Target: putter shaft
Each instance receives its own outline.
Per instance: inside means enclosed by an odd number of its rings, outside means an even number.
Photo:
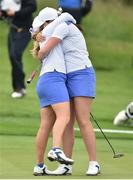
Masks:
[[[37,67],[31,74],[29,78],[28,77],[27,82],[29,85],[37,74],[41,67],[42,63],[40,63]]]
[[[28,77],[27,83],[30,84],[32,80],[33,80],[37,73],[37,70],[35,70],[35,72],[34,70],[29,78]]]
[[[116,154],[116,153],[113,147],[108,139],[104,133],[102,129],[99,125],[98,123],[92,114],[91,112],[90,114],[91,116],[94,121],[100,130],[103,135],[105,139],[109,145],[113,153],[113,158],[119,158],[125,155],[123,154],[119,153],[121,154]]]

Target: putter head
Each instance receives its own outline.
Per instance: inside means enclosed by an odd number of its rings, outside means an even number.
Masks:
[[[120,153],[118,154],[114,154],[113,158],[119,158],[124,156],[124,154]]]

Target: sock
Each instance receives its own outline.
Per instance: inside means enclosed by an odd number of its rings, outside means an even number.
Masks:
[[[41,169],[43,167],[44,163],[38,163],[37,166],[39,166]]]
[[[52,149],[53,151],[60,150],[62,149],[58,147],[53,147]]]

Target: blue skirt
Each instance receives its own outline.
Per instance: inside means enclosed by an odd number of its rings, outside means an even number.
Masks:
[[[42,108],[50,105],[69,101],[69,96],[67,88],[65,82],[66,84],[66,74],[55,71],[53,72],[51,72],[45,73],[39,77],[36,88],[37,89],[37,93],[39,97],[40,103],[40,107]]]
[[[93,98],[95,98],[96,80],[95,72],[93,68],[94,67],[89,67],[91,68],[87,68],[80,70],[74,71],[67,74],[67,87],[69,94],[70,98],[78,96],[83,96]]]

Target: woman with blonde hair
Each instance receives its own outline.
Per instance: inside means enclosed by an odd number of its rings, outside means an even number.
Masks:
[[[40,109],[41,120],[40,127],[37,134],[36,139],[36,146],[37,164],[34,168],[34,175],[38,176],[43,175],[49,173],[44,162],[44,155],[46,148],[48,137],[52,128],[53,138],[52,148],[48,154],[48,159],[52,161],[57,161],[61,163],[69,165],[74,163],[73,159],[68,158],[61,149],[62,139],[64,131],[70,119],[70,108],[69,95],[66,86],[66,70],[63,51],[62,53],[61,45],[59,44],[44,58],[42,58],[42,66],[39,78],[37,84],[37,93],[39,97],[41,110]],[[57,18],[58,14],[56,10],[52,8],[44,8],[39,14],[40,17],[42,13],[45,15],[41,22],[37,16],[33,23],[34,28],[34,32],[32,34],[34,39],[36,40],[36,35],[45,27],[52,21]],[[37,56],[38,52],[44,47],[47,41],[48,35],[45,42],[38,43],[37,41],[32,51],[32,55]],[[36,30],[35,26],[40,27]]]

